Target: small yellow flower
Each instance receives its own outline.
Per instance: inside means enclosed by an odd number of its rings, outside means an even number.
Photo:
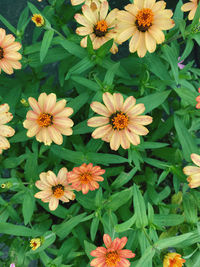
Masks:
[[[6,188],[6,184],[1,184],[1,188],[3,189]]]
[[[29,105],[27,101],[25,100],[27,99],[22,98],[20,101],[23,106],[28,107]]]
[[[45,22],[43,16],[39,14],[34,14],[32,17],[32,21],[34,22],[37,27],[42,27],[43,26]]]
[[[176,253],[167,253],[169,254],[165,255],[163,263],[163,267],[182,267],[185,262],[186,262],[185,259],[182,259],[180,254]]]
[[[31,246],[32,250],[36,250],[37,248],[41,246],[41,239],[39,238],[33,238],[32,240],[31,238],[30,244],[30,248]]]

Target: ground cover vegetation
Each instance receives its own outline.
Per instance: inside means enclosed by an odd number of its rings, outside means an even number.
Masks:
[[[0,201],[0,267],[23,267],[39,266],[52,267],[84,267],[88,266],[103,267],[183,267],[200,267],[200,224],[199,220],[200,198],[200,138],[199,134],[200,122],[200,56],[199,52],[200,38],[200,0],[178,1],[174,10],[169,9],[167,1],[145,0],[134,0],[120,8],[104,0],[39,0],[27,1],[27,6],[19,16],[17,25],[12,25],[6,17],[0,15],[0,20],[4,27],[0,28]]]

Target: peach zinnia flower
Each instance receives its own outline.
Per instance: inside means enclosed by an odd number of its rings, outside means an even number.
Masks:
[[[72,135],[72,130],[71,128],[74,124],[72,120],[67,117],[73,113],[73,109],[69,107],[65,107],[66,103],[65,99],[56,102],[56,95],[52,93],[48,95],[45,93],[41,93],[37,101],[33,97],[29,97],[28,100],[30,105],[33,110],[28,111],[26,116],[26,120],[24,121],[23,126],[28,129],[27,136],[32,137],[36,135],[36,139],[40,142],[44,142],[45,145],[51,145],[52,141],[60,146],[63,142],[63,138],[62,135]]]
[[[129,49],[131,53],[134,53],[136,50],[139,57],[144,57],[147,51],[153,53],[156,48],[156,44],[160,44],[165,41],[165,36],[162,31],[170,29],[174,26],[174,22],[171,18],[174,13],[170,10],[165,10],[166,2],[162,1],[155,2],[155,0],[134,0],[134,4],[129,4],[125,6],[125,11],[119,11],[117,15],[118,23],[118,33],[117,42],[121,43],[127,40],[131,37],[129,44]]]
[[[192,162],[198,166],[199,167],[193,166],[188,166],[183,169],[183,171],[186,175],[190,175],[189,176],[187,179],[187,180],[189,183],[189,187],[191,188],[195,188],[200,186],[200,156],[194,153],[192,154],[191,155],[191,160],[194,161]]]
[[[116,36],[116,32],[115,28],[116,24],[116,15],[117,9],[112,10],[108,15],[108,12],[109,6],[107,1],[103,1],[100,5],[98,5],[93,2],[90,6],[86,4],[82,6],[82,10],[83,14],[75,14],[74,19],[80,24],[84,26],[82,26],[77,28],[76,31],[77,35],[85,36],[81,41],[81,46],[85,48],[86,46],[87,48],[87,41],[88,35],[90,36],[93,46],[94,50],[98,49],[105,43],[111,39],[114,39]],[[114,54],[117,53],[118,49],[114,41],[110,51]]]
[[[193,20],[194,17],[199,3],[199,0],[189,0],[191,1],[182,5],[181,10],[184,12],[190,11],[188,17],[189,20]]]
[[[98,1],[99,3],[105,1],[103,0],[71,0],[71,4],[75,6],[75,5],[79,5],[83,3],[87,4],[88,5],[89,5],[93,2],[97,3]]]
[[[73,190],[67,181],[67,169],[65,168],[61,168],[57,176],[51,171],[45,172],[47,173],[43,172],[40,174],[40,180],[36,181],[35,186],[42,191],[37,193],[33,196],[40,199],[44,202],[49,202],[49,209],[51,210],[55,210],[59,204],[59,200],[63,201],[64,202],[69,202],[69,200],[73,200],[75,199],[75,195],[73,192]]]
[[[104,234],[103,239],[104,243],[106,247],[97,247],[95,250],[91,251],[90,255],[98,258],[91,260],[90,266],[100,267],[98,266],[106,267],[126,267],[130,266],[130,262],[125,258],[131,258],[135,257],[135,254],[130,251],[132,250],[124,249],[123,251],[123,249],[127,242],[127,237],[119,238],[115,238],[113,242],[111,238],[108,234]]]
[[[169,254],[165,255],[163,263],[163,267],[182,267],[185,262],[186,262],[185,259],[182,259],[180,254],[176,253],[167,253]]]
[[[6,33],[4,29],[0,28],[0,74],[1,72],[1,68],[5,73],[10,74],[14,73],[13,72],[13,69],[21,69],[21,64],[19,61],[22,57],[20,53],[16,51],[20,50],[21,46],[22,45],[18,42],[15,42],[15,37],[11,34],[6,35]]]
[[[100,117],[93,117],[88,120],[88,126],[93,127],[99,127],[92,133],[92,137],[96,139],[101,138],[103,141],[110,142],[110,146],[112,150],[118,150],[120,145],[125,149],[129,148],[131,143],[134,145],[139,145],[140,141],[139,135],[147,135],[149,131],[144,125],[149,125],[152,121],[152,117],[148,116],[137,116],[142,113],[146,110],[144,104],[136,104],[136,99],[132,96],[128,97],[124,103],[123,96],[119,93],[115,93],[112,95],[107,92],[103,94],[103,99],[104,105],[99,102],[92,102],[91,106],[92,110],[103,116]]]
[[[2,154],[3,150],[10,148],[10,144],[7,139],[6,137],[10,137],[14,135],[15,134],[15,130],[9,126],[5,125],[6,123],[10,122],[13,118],[13,117],[12,113],[8,112],[9,110],[9,105],[7,104],[4,104],[0,105],[0,154]]]
[[[77,191],[82,191],[83,194],[87,194],[90,189],[92,191],[99,188],[99,184],[98,183],[99,181],[103,181],[104,179],[101,175],[105,173],[105,170],[102,169],[98,166],[94,166],[94,168],[92,163],[89,163],[88,165],[84,163],[79,167],[74,167],[72,171],[67,173],[68,181],[68,183],[72,183],[71,187]]]

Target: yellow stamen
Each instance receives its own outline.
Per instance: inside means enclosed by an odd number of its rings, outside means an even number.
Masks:
[[[87,173],[83,173],[80,177],[80,181],[85,184],[89,183],[92,179],[92,175],[90,173],[86,172]]]
[[[64,187],[60,184],[57,185],[52,187],[53,195],[57,198],[59,198],[63,196],[64,194]]]
[[[47,127],[51,125],[52,125],[53,116],[47,113],[43,113],[41,114],[40,115],[38,119],[37,120],[37,124],[38,122],[39,126],[43,127]]]
[[[43,26],[45,21],[44,20],[43,16],[39,14],[34,14],[32,18],[32,20],[36,25],[38,27],[42,27]]]
[[[30,248],[31,246],[32,250],[36,250],[37,248],[41,246],[41,239],[39,238],[33,238],[35,239],[31,239],[30,244]]]
[[[111,120],[111,123],[114,129],[116,128],[117,130],[121,130],[127,127],[129,121],[127,116],[123,113],[122,112],[118,113],[114,114],[114,115]]]
[[[136,16],[136,25],[138,29],[138,30],[143,32],[147,31],[152,24],[154,15],[151,9],[147,8],[144,8],[138,12]]]
[[[105,260],[107,265],[110,267],[111,266],[116,266],[117,264],[120,260],[120,258],[117,252],[115,251],[110,251],[112,252],[108,252],[106,255],[106,260]]]
[[[100,37],[105,36],[106,32],[107,34],[108,27],[107,22],[104,20],[100,20],[102,21],[98,21],[94,29],[94,32],[96,36]]]

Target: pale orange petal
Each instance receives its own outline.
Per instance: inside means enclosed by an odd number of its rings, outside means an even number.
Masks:
[[[116,151],[117,149],[118,151],[121,141],[121,140],[120,136],[119,131],[115,130],[113,133],[113,134],[110,141],[110,145],[111,149]]]
[[[193,162],[195,164],[200,167],[200,156],[197,154],[193,153],[192,155],[191,153],[191,159]]]
[[[14,135],[15,134],[15,130],[11,127],[6,125],[0,125],[0,135],[6,137],[10,137]]]
[[[93,102],[92,102],[90,106],[93,111],[97,113],[106,117],[108,117],[112,114],[104,105],[99,102],[95,102],[97,101]]]
[[[98,116],[100,117],[94,117],[90,118],[87,122],[87,125],[90,127],[95,127],[102,126],[109,123],[109,118],[107,117],[102,117]]]

